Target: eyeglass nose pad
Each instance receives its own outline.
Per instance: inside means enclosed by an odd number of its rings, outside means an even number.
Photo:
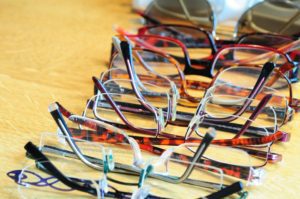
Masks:
[[[161,132],[165,125],[165,120],[163,110],[160,108],[157,109],[157,115],[158,119],[157,123],[158,121],[158,127],[157,132],[155,136],[157,138],[160,132]]]
[[[100,193],[97,198],[104,198],[104,193],[108,193],[109,189],[107,178],[105,175],[102,179],[99,179],[98,186],[99,191],[100,189]]]
[[[57,131],[57,136],[58,142],[64,145],[67,145],[67,142],[64,135],[63,134],[60,128],[58,126]],[[43,144],[42,142],[41,145]]]
[[[122,52],[120,44],[121,42],[119,38],[115,36],[112,37],[113,44],[116,49],[118,52],[119,53],[123,54],[122,53]]]
[[[194,131],[199,125],[200,116],[198,115],[194,115],[189,124],[187,128],[187,129],[184,139],[187,140],[192,133],[192,131]]]
[[[148,194],[149,195],[151,188],[150,186],[145,185],[134,191],[131,197],[131,199],[138,199],[147,198]]]
[[[134,157],[133,162],[132,164],[137,167],[139,168],[143,168],[142,167],[144,163],[144,162],[140,148],[138,144],[135,139],[131,138],[132,137],[127,137],[128,140],[132,150],[133,150],[133,155]]]
[[[140,188],[143,187],[145,179],[149,176],[150,172],[151,174],[154,168],[152,164],[147,164],[141,171],[138,183],[138,187]]]
[[[177,103],[180,98],[180,95],[178,90],[174,82],[172,80],[171,82],[171,86],[170,91],[172,95],[172,110],[171,110],[172,112],[171,121],[175,121],[177,116]]]
[[[288,121],[292,121],[294,117],[295,111],[294,109],[289,106],[288,106],[287,110],[288,108],[287,112],[287,116],[286,120]]]
[[[113,154],[112,150],[110,148],[108,149],[103,148],[102,150],[103,156],[103,157],[104,173],[107,174],[108,172],[113,170],[115,166]]]
[[[266,174],[265,170],[262,168],[251,168],[251,175],[250,173],[249,178],[247,182],[246,186],[252,186],[261,185],[264,180],[264,178]]]
[[[168,168],[169,159],[174,152],[175,151],[175,147],[172,147],[164,151],[161,155],[159,159],[154,165],[154,167],[158,167],[162,165],[164,166],[164,174],[168,174],[169,171]]]

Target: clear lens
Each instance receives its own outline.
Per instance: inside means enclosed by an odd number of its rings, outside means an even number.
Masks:
[[[124,118],[128,123],[137,128],[148,129],[158,129],[158,125],[159,125],[157,120],[158,116],[154,113],[146,110],[142,105],[141,101],[135,97],[131,95],[123,94],[115,94],[111,93],[113,94],[108,94],[112,99],[120,110],[124,117]],[[95,117],[105,121],[120,124],[126,124],[117,113],[111,106],[106,99],[106,94],[99,94],[89,100],[95,103],[93,107],[93,113],[89,111],[86,111],[85,115],[91,117],[95,116]],[[87,107],[90,105],[88,103]]]
[[[170,76],[179,79],[178,77],[180,68],[179,65],[175,65],[170,59],[165,57],[158,53],[155,53],[151,51],[143,50],[133,50],[133,61],[136,73],[141,81],[146,82],[160,86],[165,87],[170,87],[170,82],[169,82],[162,78],[158,78],[149,72],[151,72],[166,76]],[[125,70],[123,71],[112,71],[110,74],[111,78],[116,79],[129,79],[129,76],[126,70],[126,67],[121,55],[118,53],[112,58],[110,68],[117,68]],[[178,79],[176,82],[177,87],[181,87],[181,83]]]
[[[156,179],[151,178],[147,178],[144,184],[144,187],[150,187],[150,193],[161,197],[168,198],[186,198],[187,192],[190,198],[196,198],[203,197],[210,194],[215,191],[219,190],[223,183],[223,175],[222,171],[218,168],[212,166],[199,164],[195,162],[193,170],[190,175],[187,181],[192,182],[198,182],[199,185],[202,185],[202,187],[190,185],[185,183],[181,183],[177,184],[165,182],[166,183],[162,183]],[[169,159],[168,163],[169,175],[173,176],[174,179],[178,178],[183,175],[187,168],[192,163],[185,161],[181,161],[174,159]]]
[[[161,36],[170,37],[178,40],[182,42],[186,47],[188,51],[189,55],[191,59],[197,59],[207,57],[211,54],[212,50],[211,52],[212,47],[208,37],[204,32],[194,27],[179,26],[173,25],[164,25],[160,26],[155,26],[148,29],[145,33],[148,34],[160,35]]]
[[[203,156],[203,161],[208,160],[212,165],[217,165],[218,168],[223,170],[226,175],[237,177],[237,174],[233,174],[234,170],[232,171],[233,173],[226,173],[226,169],[230,170],[234,167],[249,167],[248,169],[244,170],[242,175],[249,175],[249,171],[251,167],[260,167],[265,165],[267,161],[267,155],[269,151],[270,145],[261,145],[245,147],[237,147],[235,148],[231,147],[227,147],[216,145],[210,144],[210,145],[205,152]],[[187,148],[193,153],[196,151],[197,147],[196,146],[192,146]],[[200,131],[205,129],[199,129]]]
[[[275,48],[279,48],[288,44],[292,42],[293,41],[291,38],[283,36],[277,35],[259,34],[251,34],[249,35],[244,36],[237,42],[240,44],[250,44],[266,46]]]
[[[245,118],[249,118],[250,116],[264,97],[268,94],[273,94],[273,96],[267,104],[261,109],[261,113],[257,116],[256,120],[264,126],[267,127],[274,127],[275,124],[281,126],[285,122],[288,105],[288,101],[285,96],[282,96],[280,92],[271,88],[266,87],[257,95],[255,99],[247,99],[253,87],[245,87],[249,85],[243,85],[238,86],[233,84],[227,83],[218,84],[207,91],[205,98],[203,102],[204,111],[212,117],[219,118],[225,118],[218,113],[226,113],[231,115],[235,115],[243,106],[246,102],[250,102],[250,105],[245,111],[242,115]]]
[[[243,14],[239,21],[236,29],[239,35],[247,33],[261,32],[264,33],[276,33],[291,36],[298,33],[300,28],[299,6],[295,5],[295,4],[288,1],[263,1],[262,3],[258,4]]]
[[[219,51],[213,62],[212,67],[213,75],[217,75],[216,74],[220,69],[224,67],[235,66],[253,66],[253,65],[262,67],[266,62],[271,62],[275,63],[277,67],[280,67],[287,63],[287,61],[284,55],[276,52],[261,48],[257,48],[243,47],[239,46],[241,47],[229,47],[222,49],[224,50]],[[247,69],[250,70],[255,70],[253,69]]]
[[[168,38],[165,38],[156,36],[146,35],[132,36],[128,35],[127,37],[132,41],[135,47],[140,47],[160,52],[168,54],[175,58],[180,64],[183,69],[186,63],[186,56],[187,56],[185,51],[181,44]]]
[[[83,198],[81,197],[88,198],[95,198],[89,194],[79,191],[73,190],[69,187],[65,185],[53,176],[37,168],[35,163],[31,161],[26,164],[26,166],[19,172],[14,174],[18,179],[16,183],[18,183],[18,192],[21,198],[27,199],[40,198],[66,198],[73,197],[77,198],[78,197]],[[69,176],[76,178],[78,178],[83,175],[87,182],[93,186],[95,186],[96,182],[89,179],[95,179],[96,175],[97,177],[97,172],[86,169],[82,164],[70,164],[64,161],[61,162],[63,163],[55,162],[55,166],[58,166],[62,172],[68,171]],[[47,163],[46,161],[41,163]],[[65,169],[67,165],[68,169]]]

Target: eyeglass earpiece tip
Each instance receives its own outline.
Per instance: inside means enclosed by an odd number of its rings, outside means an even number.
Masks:
[[[207,133],[213,138],[215,138],[216,134],[216,132],[215,128],[211,127],[209,127]]]
[[[51,112],[59,109],[58,105],[56,104],[58,103],[53,103],[48,106],[48,111]]]

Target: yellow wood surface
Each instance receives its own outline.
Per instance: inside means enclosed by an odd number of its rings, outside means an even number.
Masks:
[[[21,168],[25,158],[23,146],[29,140],[38,143],[41,132],[52,132],[56,130],[56,126],[47,110],[47,106],[52,102],[59,101],[70,109],[79,113],[83,110],[86,101],[93,93],[93,85],[91,79],[92,75],[97,75],[106,68],[111,45],[111,37],[114,33],[112,25],[117,24],[129,29],[137,26],[138,17],[130,11],[130,0],[0,0],[0,7],[0,133],[1,137],[0,150],[1,175],[0,198],[17,198],[16,184],[5,175],[8,171]],[[300,118],[298,114],[293,121],[282,128],[292,134],[292,140],[279,148],[284,148],[284,160],[276,165],[268,165],[266,169],[266,176],[262,185],[249,188],[250,192],[249,198],[296,198],[300,189],[300,147],[299,122]],[[299,93],[300,89],[299,85],[294,85],[295,96],[300,97]]]

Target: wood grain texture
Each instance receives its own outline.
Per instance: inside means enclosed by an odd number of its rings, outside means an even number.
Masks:
[[[0,149],[1,153],[0,160],[1,166],[0,171],[1,181],[0,192],[1,198],[17,198],[16,184],[6,177],[6,173],[11,170],[20,169],[25,158],[23,146],[29,139],[37,144],[41,132],[56,130],[56,126],[47,110],[47,106],[54,101],[59,101],[70,109],[80,113],[83,109],[87,98],[92,95],[93,88],[91,79],[92,75],[97,75],[106,68],[111,44],[111,37],[114,33],[113,25],[118,24],[130,30],[137,25],[133,22],[139,18],[130,12],[130,0],[45,0],[41,1],[35,0],[0,0],[0,101],[1,105],[0,112],[0,130],[1,140]],[[249,188],[250,192],[249,198],[297,198],[300,185],[300,160],[299,156],[300,148],[299,124],[300,118],[298,114],[292,123],[288,124],[282,129],[292,133],[291,142],[279,147],[284,150],[284,161],[277,165],[268,165],[266,169],[266,178],[263,184],[257,187]],[[294,92],[298,98],[300,89],[299,85],[295,85]]]

